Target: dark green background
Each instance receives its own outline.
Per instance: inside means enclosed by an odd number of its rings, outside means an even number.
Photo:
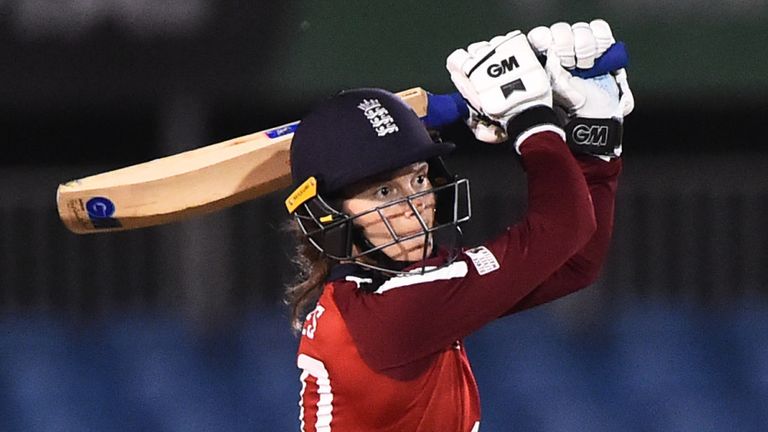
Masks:
[[[147,27],[112,0],[89,4],[12,0],[0,4],[0,51],[5,55],[0,67],[0,128],[7,151],[0,165],[108,164],[117,167],[260,130],[300,118],[318,100],[345,88],[374,85],[395,91],[419,85],[437,93],[453,90],[444,66],[445,58],[456,48],[516,29],[527,31],[537,25],[602,17],[610,22],[618,39],[626,41],[630,54],[629,76],[637,107],[627,124],[626,135],[635,152],[761,151],[758,133],[768,115],[768,63],[765,59],[765,44],[768,39],[768,1],[746,0],[724,4],[713,0],[668,2],[526,0],[473,2],[452,0],[411,2],[301,1],[276,2],[233,0],[163,3],[145,13],[182,13],[193,4],[202,11],[199,19],[186,26],[173,25],[159,16]],[[162,147],[169,111],[190,108],[200,116],[198,141],[177,141],[174,148]],[[46,8],[42,18],[29,20],[24,4]]]
[[[617,38],[628,43],[631,57],[631,82],[640,103],[650,99],[661,99],[680,102],[692,99],[709,100],[717,96],[717,103],[729,103],[737,99],[758,100],[768,94],[768,61],[764,59],[768,30],[766,6],[756,1],[752,7],[743,1],[741,9],[712,1],[683,3],[675,5],[651,2],[563,1],[522,2],[500,1],[473,2],[461,1],[383,2],[361,2],[343,0],[332,2],[301,2],[293,8],[289,25],[283,28],[286,45],[270,80],[296,98],[303,98],[307,91],[306,83],[312,83],[310,90],[322,94],[347,86],[378,85],[396,89],[417,83],[437,91],[449,91],[451,86],[444,68],[444,59],[453,49],[515,29],[529,30],[537,25],[550,24],[559,20],[579,21],[602,17],[612,24]]]

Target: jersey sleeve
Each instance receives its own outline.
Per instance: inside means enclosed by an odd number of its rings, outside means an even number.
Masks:
[[[622,162],[619,158],[608,162],[589,156],[580,156],[578,161],[587,182],[593,205],[597,228],[594,234],[584,247],[546,280],[526,297],[512,308],[508,313],[513,313],[533,307],[556,299],[565,296],[589,285],[597,279],[608,251],[612,236],[614,221],[615,199],[619,174],[622,168]]]
[[[527,137],[520,147],[523,165],[528,177],[528,208],[523,220],[511,226],[501,235],[484,246],[497,265],[482,269],[471,256],[465,255],[449,266],[432,273],[394,278],[387,282],[377,294],[367,294],[349,287],[335,291],[335,300],[362,357],[373,367],[378,369],[397,368],[439,352],[470,333],[502,315],[528,296],[583,247],[592,238],[595,231],[595,217],[587,184],[579,166],[559,134],[552,132],[540,132]]]

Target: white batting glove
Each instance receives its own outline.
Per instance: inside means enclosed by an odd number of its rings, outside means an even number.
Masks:
[[[626,72],[623,68],[609,74],[587,79],[572,76],[568,70],[574,68],[587,69],[592,67],[596,58],[601,56],[615,41],[609,25],[603,20],[595,20],[590,23],[581,22],[571,25],[561,22],[548,27],[538,27],[530,31],[528,35],[529,40],[536,51],[547,55],[546,70],[550,78],[556,104],[566,109],[569,114],[569,121],[566,125],[566,140],[574,151],[590,154],[605,159],[620,157],[622,150],[623,118],[631,113],[634,107],[634,98],[628,85]]]
[[[534,50],[541,55],[547,55],[551,49],[560,59],[560,63],[563,68],[571,70],[575,67],[582,69],[588,69],[592,67],[596,58],[601,56],[616,42],[609,24],[601,19],[595,19],[589,23],[581,22],[570,25],[564,22],[560,22],[548,27],[541,26],[535,28],[528,33],[528,38]],[[628,83],[626,70],[622,68],[612,72],[620,91],[619,103],[621,108],[622,117],[628,116],[634,108],[634,98]],[[563,99],[572,101],[575,105],[579,105],[579,96],[575,94],[561,94],[554,88],[556,102]]]
[[[470,115],[467,122],[479,140],[491,143],[497,143],[507,139],[509,122],[522,112],[537,106],[552,107],[552,94],[548,75],[536,57],[525,35],[519,31],[515,31],[495,37],[489,41],[483,41],[471,44],[465,49],[457,49],[446,59],[446,66],[453,82],[470,107]],[[513,139],[523,131],[516,129]],[[516,141],[516,148],[520,145]]]

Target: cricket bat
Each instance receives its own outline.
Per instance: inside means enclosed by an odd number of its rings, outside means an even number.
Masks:
[[[67,228],[77,234],[126,230],[168,223],[226,208],[289,186],[291,181],[289,151],[293,133],[299,122],[291,123],[174,155],[68,182],[59,186],[57,192],[57,206],[60,217]],[[467,116],[467,107],[459,94],[433,95],[417,87],[397,93],[430,127],[439,127]],[[627,66],[628,58],[623,44],[616,43],[597,59],[594,68],[571,72],[583,78],[595,77]]]
[[[289,186],[291,182],[289,152],[293,133],[299,121],[143,163],[67,182],[59,186],[57,192],[57,205],[60,218],[68,229],[79,234],[126,230],[168,223],[226,208]],[[421,118],[427,114],[428,94],[424,89],[417,87],[397,93]]]

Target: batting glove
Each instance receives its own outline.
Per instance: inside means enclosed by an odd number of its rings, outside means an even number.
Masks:
[[[621,152],[623,118],[630,114],[634,107],[634,98],[628,84],[626,71],[623,67],[608,74],[586,79],[573,76],[580,70],[592,68],[596,60],[616,43],[609,25],[603,20],[598,19],[589,23],[581,22],[571,25],[561,22],[548,27],[537,27],[529,32],[528,37],[531,44],[540,55],[546,55],[546,70],[550,79],[556,104],[564,108],[569,114],[569,120],[565,128],[568,143],[574,151],[598,156],[604,159],[619,157]]]
[[[477,138],[488,143],[497,143],[511,138],[515,140],[515,148],[519,150],[521,133],[539,124],[557,124],[551,109],[553,104],[552,93],[547,73],[537,58],[525,35],[519,31],[514,31],[504,35],[495,37],[489,41],[483,41],[471,44],[466,49],[457,49],[446,59],[446,67],[454,84],[468,103],[470,114],[467,122]],[[528,112],[523,121],[514,121],[522,112]]]

